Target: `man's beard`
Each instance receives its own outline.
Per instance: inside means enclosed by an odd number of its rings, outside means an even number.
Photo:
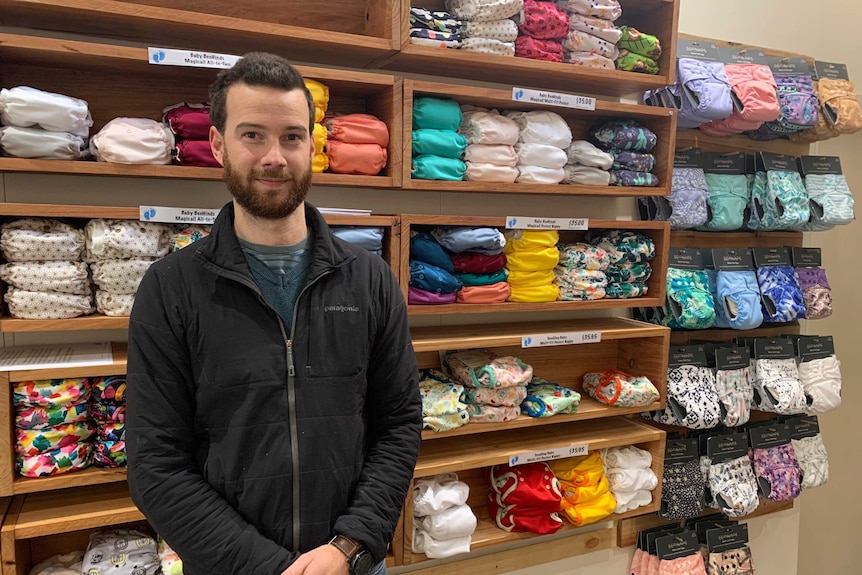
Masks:
[[[256,218],[273,220],[282,219],[293,213],[304,201],[311,187],[312,175],[310,166],[301,173],[291,173],[276,168],[267,170],[257,169],[252,170],[248,175],[244,175],[234,170],[226,153],[223,158],[224,162],[224,180],[230,192],[238,204],[250,215]],[[284,184],[286,188],[264,192],[259,191],[254,188],[254,183],[257,178],[264,179],[286,180]]]

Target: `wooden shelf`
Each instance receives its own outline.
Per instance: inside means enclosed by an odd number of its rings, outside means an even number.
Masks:
[[[75,367],[50,368],[30,370],[7,371],[9,382],[16,382],[36,380],[87,377],[99,377],[126,374],[127,356],[127,344],[123,342],[111,342],[113,360],[111,364]]]
[[[670,193],[674,145],[676,134],[676,115],[668,109],[597,100],[593,111],[535,104],[513,100],[511,90],[477,87],[413,80],[404,80],[404,131],[403,138],[405,160],[412,157],[412,125],[413,103],[416,98],[428,96],[453,100],[462,105],[480,106],[501,110],[550,110],[560,115],[570,127],[575,140],[586,139],[590,130],[611,119],[633,119],[656,133],[659,142],[652,153],[657,158],[654,172],[662,185],[655,187],[588,186],[559,184],[532,184],[512,183],[506,184],[466,181],[442,181],[411,179],[411,162],[403,161],[402,188],[436,191],[600,196],[615,197],[631,197],[647,195],[666,195]]]
[[[157,46],[239,54],[257,50],[279,53],[293,60],[335,64],[348,67],[365,67],[374,60],[394,52],[400,46],[397,7],[391,1],[369,2],[363,0],[343,1],[336,12],[328,6],[294,0],[285,2],[273,13],[270,4],[264,1],[237,3],[222,1],[184,3],[185,9],[169,8],[178,4],[155,1],[145,2],[69,0],[3,0],[3,20],[5,25],[84,33],[118,39],[151,43],[158,42]],[[322,25],[332,29],[321,30]]]
[[[584,423],[578,422],[478,435],[471,438],[469,442],[462,439],[440,440],[422,443],[419,457],[414,473],[414,477],[420,477],[485,467],[508,462],[511,456],[526,452],[588,444],[590,450],[661,440],[664,436],[664,432],[639,421],[621,418],[612,418]]]
[[[198,167],[171,165],[129,165],[90,161],[77,161],[0,158],[0,172],[34,173],[68,175],[78,175],[167,179],[218,181],[223,179],[223,170],[219,168]],[[311,182],[317,186],[362,187],[385,188],[393,187],[393,178],[388,176],[368,176],[326,173],[313,173]]]
[[[13,481],[13,491],[15,495],[95,485],[124,482],[127,478],[127,471],[126,467],[116,468],[101,468],[91,467],[83,470],[44,478],[34,478],[16,477]]]
[[[486,347],[520,346],[522,336],[529,335],[584,331],[601,331],[602,342],[621,339],[653,337],[663,337],[667,332],[667,328],[630,319],[613,317],[549,322],[535,322],[446,326],[415,327],[410,330],[414,351],[418,353],[432,351]]]
[[[783,231],[774,231],[768,232],[764,231],[752,232],[739,231],[735,232],[717,232],[682,230],[671,230],[670,235],[671,246],[676,247],[709,248],[751,248],[788,246],[799,247],[803,246],[803,232]]]
[[[129,317],[113,317],[100,314],[92,314],[75,318],[65,319],[34,320],[30,319],[20,319],[5,317],[0,319],[0,332],[4,333],[27,332],[71,331],[95,330],[128,329]]]
[[[429,315],[445,315],[484,313],[571,311],[640,307],[662,306],[665,301],[661,298],[649,295],[636,298],[614,299],[605,299],[586,301],[563,301],[532,303],[506,302],[494,304],[448,304],[430,305],[414,304],[408,305],[408,314],[412,316]]]
[[[117,483],[91,487],[81,487],[65,490],[16,496],[12,511],[15,511],[16,501],[20,504],[20,508],[4,525],[4,532],[8,526],[14,534],[14,540],[29,539],[44,536],[140,521],[145,520],[144,516],[132,501],[126,483]]]
[[[700,339],[721,342],[728,342],[737,337],[777,337],[784,334],[800,334],[800,326],[798,321],[778,324],[764,324],[760,327],[750,330],[742,330],[711,328],[702,330],[677,330],[671,331],[670,340],[672,345],[683,345],[694,339]]]

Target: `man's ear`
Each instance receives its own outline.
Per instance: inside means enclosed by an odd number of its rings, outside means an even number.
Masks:
[[[211,126],[209,134],[209,140],[214,158],[223,166],[224,164],[223,158],[224,150],[224,139],[215,126]]]

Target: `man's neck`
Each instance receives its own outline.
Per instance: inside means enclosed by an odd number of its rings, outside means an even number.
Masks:
[[[308,235],[308,231],[305,219],[305,207],[302,203],[293,213],[282,219],[272,220],[256,218],[248,213],[234,201],[235,213],[234,229],[237,236],[249,242],[256,244],[273,246],[282,245],[293,245],[299,243]]]

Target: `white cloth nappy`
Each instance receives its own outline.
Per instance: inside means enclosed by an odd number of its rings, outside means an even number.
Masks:
[[[88,137],[90,128],[93,124],[86,101],[64,95],[48,92],[25,86],[19,86],[13,88],[0,90],[0,124],[22,127],[36,126],[51,132],[67,132],[83,138]]]
[[[14,126],[5,126],[0,129],[0,149],[5,154],[12,157],[34,159],[78,160],[88,155],[89,151],[84,139],[79,136],[66,132],[59,132],[47,131],[37,128],[25,128]]]
[[[518,142],[520,131],[518,124],[505,116],[492,112],[478,111],[464,114],[460,131],[467,139],[469,144],[501,144],[513,146]]]
[[[465,162],[488,163],[503,166],[515,167],[518,163],[518,156],[513,146],[500,144],[469,144],[466,149],[463,158]]]
[[[526,112],[508,111],[504,114],[517,123],[521,131],[518,141],[526,143],[543,143],[566,149],[572,142],[572,133],[570,127],[561,116],[553,112],[545,111],[530,111]]]
[[[150,119],[118,117],[108,122],[90,141],[90,151],[97,160],[111,163],[130,164],[170,164],[172,157],[171,152],[175,145],[174,135],[164,124]]]
[[[89,221],[85,227],[86,245],[84,259],[89,262],[110,259],[139,258],[160,258],[167,255],[171,242],[172,230],[169,225],[151,222],[143,222],[131,220],[116,220],[94,219]]]
[[[27,217],[10,221],[0,225],[0,248],[6,260],[15,262],[32,261],[79,261],[84,247],[84,232],[56,219],[46,218]]]
[[[568,159],[566,153],[563,149],[548,144],[536,143],[519,143],[514,147],[517,152],[520,165],[528,165],[557,170],[566,165]]]
[[[524,183],[549,184],[559,184],[565,177],[565,172],[562,168],[558,169],[554,169],[531,165],[524,165],[522,164],[517,167],[519,174],[515,182]]]
[[[135,294],[144,275],[155,260],[154,258],[138,258],[136,259],[117,259],[97,261],[91,264],[93,282],[103,291],[115,294]]]
[[[67,293],[78,295],[91,295],[92,291],[90,285],[87,265],[82,262],[60,261],[49,261],[47,262],[12,262],[0,265],[0,279],[17,288],[27,291],[41,291]]]

